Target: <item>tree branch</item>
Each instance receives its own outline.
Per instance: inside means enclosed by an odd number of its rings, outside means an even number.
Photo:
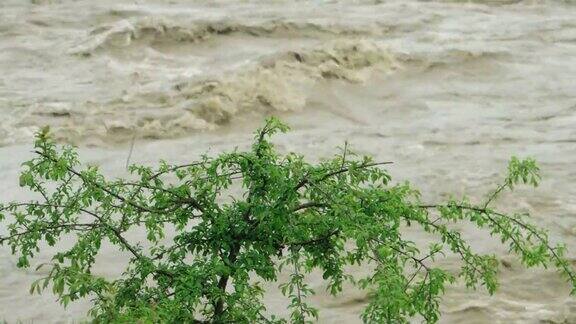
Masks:
[[[333,171],[325,175],[321,178],[316,181],[321,182],[333,176],[347,172],[351,170],[351,168],[349,167],[345,167],[335,171]],[[393,164],[393,162],[377,162],[373,163],[369,163],[360,165],[356,167],[358,169],[362,169],[376,166],[389,164]],[[295,186],[294,190],[298,190],[307,184],[310,183],[311,179],[309,177],[305,177]]]
[[[493,219],[490,215],[491,214],[495,215],[499,217],[507,219],[511,221],[536,237],[541,243],[545,245],[547,249],[555,260],[561,261],[561,259],[553,248],[548,244],[548,240],[544,238],[541,234],[534,230],[529,226],[518,220],[505,214],[484,208],[480,208],[471,206],[455,205],[450,206],[462,209],[470,210],[485,214],[491,222],[495,224],[501,228],[501,225]],[[572,282],[576,282],[576,277],[572,270],[566,267],[566,265],[562,263],[559,263],[563,265],[561,267],[564,271],[569,277]],[[420,208],[429,208],[448,207],[443,205],[421,205]],[[510,235],[511,240],[512,238],[516,245],[515,239]],[[521,246],[518,247],[524,252]]]
[[[341,231],[337,229],[323,236],[305,241],[301,242],[298,242],[288,243],[285,245],[292,246],[303,246],[307,245],[314,244],[327,240],[333,236],[338,235]]]
[[[296,212],[304,209],[311,208],[323,208],[330,207],[330,205],[328,204],[316,202],[308,202],[297,206],[290,211],[292,212]]]

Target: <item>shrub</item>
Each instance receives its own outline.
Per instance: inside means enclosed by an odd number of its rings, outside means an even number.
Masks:
[[[525,215],[501,213],[491,206],[501,193],[519,183],[538,185],[538,168],[533,160],[511,159],[506,179],[480,204],[453,200],[440,204],[422,204],[417,191],[407,184],[391,184],[389,173],[369,157],[356,155],[345,146],[334,158],[315,164],[307,163],[301,155],[276,153],[269,137],[288,128],[273,117],[257,132],[251,149],[245,152],[235,151],[214,157],[203,156],[199,161],[184,165],[172,165],[162,162],[158,169],[136,165],[130,167],[133,180],[107,180],[93,165],[81,169],[77,154],[72,147],[58,148],[45,130],[36,135],[35,157],[24,164],[19,184],[38,194],[39,200],[0,205],[0,219],[10,220],[7,236],[0,239],[19,255],[17,266],[28,268],[42,241],[53,247],[65,234],[74,236],[74,245],[53,254],[49,274],[33,283],[31,291],[40,292],[50,285],[63,305],[83,297],[93,297],[93,307],[89,314],[97,322],[143,321],[148,322],[305,322],[318,317],[318,311],[305,301],[314,292],[306,282],[306,275],[313,270],[320,270],[331,294],[339,295],[346,280],[368,291],[370,299],[361,316],[365,322],[405,322],[417,315],[430,324],[439,320],[439,300],[447,286],[459,278],[471,289],[482,285],[492,294],[497,288],[497,260],[495,256],[476,254],[458,231],[450,228],[450,223],[471,222],[479,228],[487,229],[518,255],[525,267],[553,265],[576,288],[575,275],[564,255],[564,245],[551,246],[546,232],[528,223]],[[91,271],[101,246],[106,241],[129,254],[129,264],[118,279],[97,277]],[[278,286],[288,299],[291,315],[288,320],[267,314],[262,300],[264,291],[259,281],[276,282],[282,269],[291,273],[288,281]],[[406,239],[401,232],[405,226],[418,226],[438,239],[435,243],[421,247]],[[442,268],[434,260],[451,252],[461,258],[461,268],[456,274]],[[143,242],[130,242],[125,232],[136,227],[145,228],[147,234]],[[344,269],[349,265],[370,266],[373,270],[368,277],[358,277]],[[175,229],[175,235],[166,237],[167,228]]]

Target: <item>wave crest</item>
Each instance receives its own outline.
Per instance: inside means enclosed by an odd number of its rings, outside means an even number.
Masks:
[[[57,138],[64,141],[79,141],[87,139],[97,144],[103,142],[120,142],[130,140],[136,131],[138,137],[153,138],[167,138],[185,135],[193,131],[214,129],[232,122],[235,117],[245,114],[254,114],[259,115],[277,112],[299,111],[303,109],[315,84],[327,80],[341,80],[345,82],[363,82],[373,72],[377,70],[387,72],[394,70],[398,64],[386,47],[375,42],[362,40],[335,40],[316,48],[290,51],[266,57],[254,64],[209,80],[190,80],[173,84],[163,91],[149,92],[140,90],[104,104],[95,104],[79,109],[69,109],[68,115],[56,117],[67,121],[55,125],[54,117],[47,118],[36,113],[35,117],[54,125],[52,129]],[[47,109],[36,109],[37,113]]]
[[[101,26],[92,30],[87,38],[69,50],[70,54],[86,56],[115,48],[125,48],[141,42],[148,44],[158,41],[172,41],[178,43],[203,41],[215,36],[238,34],[254,36],[287,36],[296,34],[300,36],[315,36],[323,34],[342,35],[359,35],[369,33],[369,30],[357,30],[331,25],[323,25],[311,23],[301,23],[279,20],[266,21],[254,24],[246,24],[234,21],[174,22],[162,17],[147,16],[120,20],[113,24]]]

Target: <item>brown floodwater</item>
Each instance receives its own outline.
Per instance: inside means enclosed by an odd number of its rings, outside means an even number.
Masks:
[[[571,259],[576,258],[576,5],[572,1],[550,0],[423,1],[403,0],[359,1],[225,1],[1,0],[0,9],[0,202],[26,198],[17,181],[21,162],[30,157],[31,139],[40,126],[49,125],[60,142],[78,145],[84,161],[97,164],[110,176],[125,176],[125,163],[134,140],[131,162],[151,164],[161,159],[184,163],[206,152],[212,154],[250,144],[252,131],[270,114],[278,115],[292,127],[292,131],[275,139],[280,150],[300,152],[313,161],[330,156],[347,140],[356,152],[373,155],[378,160],[395,161],[388,169],[397,181],[409,180],[422,191],[424,200],[432,202],[466,194],[474,201],[482,200],[504,173],[511,155],[535,157],[540,163],[544,176],[540,187],[507,194],[498,202],[503,209],[531,212],[533,222],[550,230],[553,241],[566,241]],[[442,303],[442,323],[576,323],[576,298],[569,296],[569,287],[554,271],[540,269],[526,270],[496,240],[466,224],[457,227],[479,252],[495,252],[502,261],[499,291],[492,297],[482,290],[469,291],[459,283],[447,291]],[[5,247],[0,248],[0,320],[45,323],[77,322],[84,319],[90,301],[76,302],[64,310],[50,293],[29,296],[29,284],[43,275],[30,269],[49,258],[51,249],[44,250],[28,270],[16,269],[16,257]],[[311,275],[309,284],[319,292],[311,300],[320,310],[320,323],[357,323],[366,297],[352,288],[335,299],[324,292],[321,276]],[[118,275],[125,261],[124,255],[104,246],[94,272],[111,278]],[[272,284],[266,298],[269,311],[286,315],[286,302]],[[406,230],[415,241],[426,243],[427,237],[416,230]],[[450,269],[459,267],[457,259],[449,255],[442,263]],[[132,239],[144,238],[134,233]]]

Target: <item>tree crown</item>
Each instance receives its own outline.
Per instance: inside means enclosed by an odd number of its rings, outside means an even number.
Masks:
[[[36,193],[40,199],[0,205],[0,220],[9,221],[8,234],[0,239],[0,243],[9,245],[19,257],[17,266],[28,267],[44,242],[53,247],[64,235],[73,237],[73,245],[54,254],[47,275],[32,284],[31,292],[40,292],[50,285],[62,304],[84,297],[93,297],[92,319],[104,322],[122,322],[131,320],[173,322],[306,322],[318,317],[318,311],[305,301],[314,292],[306,281],[306,275],[313,270],[320,271],[330,293],[336,295],[342,291],[344,282],[348,281],[369,292],[370,299],[361,316],[365,322],[406,322],[416,315],[431,323],[439,320],[439,302],[446,286],[460,278],[472,289],[483,285],[491,294],[497,289],[497,256],[477,254],[450,224],[467,221],[488,230],[518,255],[525,266],[554,266],[576,288],[576,276],[565,256],[565,246],[551,244],[546,232],[526,221],[527,215],[498,212],[491,206],[502,192],[519,184],[538,185],[539,170],[534,160],[512,158],[508,167],[508,175],[481,204],[473,204],[466,199],[434,204],[422,204],[418,191],[407,184],[392,184],[390,174],[381,167],[389,162],[378,162],[350,151],[347,145],[334,157],[316,164],[307,163],[303,156],[293,153],[279,155],[270,141],[271,135],[289,129],[274,117],[257,131],[251,150],[223,153],[215,157],[203,156],[197,162],[174,166],[163,161],[157,169],[140,165],[130,165],[131,179],[107,180],[95,166],[82,167],[74,147],[60,148],[51,140],[47,130],[38,133],[35,143],[35,157],[26,163],[20,177],[20,185]],[[91,273],[101,246],[105,240],[129,255],[129,263],[119,278],[104,278]],[[279,287],[288,300],[291,316],[287,320],[266,312],[261,281],[277,281],[280,270],[291,274]],[[417,226],[434,236],[437,240],[424,248],[405,238],[401,230],[406,226]],[[461,269],[456,273],[450,272],[433,261],[451,252],[461,259]],[[371,265],[370,276],[359,277],[345,270],[348,265]],[[131,241],[126,233],[133,228],[145,228],[145,241]]]

